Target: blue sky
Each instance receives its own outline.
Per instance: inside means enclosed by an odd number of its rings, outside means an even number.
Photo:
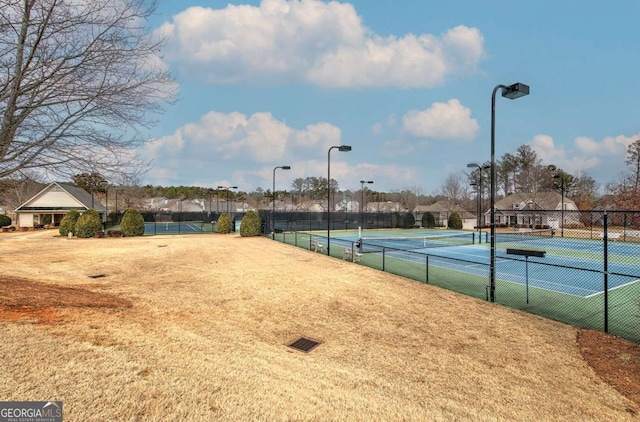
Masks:
[[[640,34],[636,27],[640,11],[640,2],[622,0],[608,3],[588,1],[429,1],[425,0],[328,2],[315,0],[213,1],[183,1],[159,0],[158,14],[151,22],[154,33],[168,37],[162,59],[174,72],[180,87],[180,101],[168,109],[150,135],[155,139],[140,152],[154,163],[142,182],[155,185],[238,186],[240,190],[272,189],[274,166],[291,165],[291,171],[278,171],[276,189],[289,189],[294,178],[311,176],[327,177],[327,150],[333,145],[352,145],[352,152],[331,151],[331,177],[337,180],[341,189],[360,189],[360,179],[374,180],[373,190],[392,192],[406,189],[425,194],[437,193],[448,175],[467,171],[466,163],[490,160],[491,92],[496,85],[523,82],[531,87],[531,95],[514,100],[498,97],[496,107],[496,160],[527,143],[546,164],[554,164],[570,174],[586,173],[602,186],[620,179],[627,146],[639,138]]]

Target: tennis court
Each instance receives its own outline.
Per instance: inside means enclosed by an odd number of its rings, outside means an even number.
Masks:
[[[579,327],[597,329],[634,341],[640,341],[638,311],[640,304],[640,243],[605,241],[601,238],[585,239],[559,237],[548,230],[548,234],[510,232],[496,232],[495,290],[494,301],[499,304],[523,310]],[[483,236],[481,245],[476,234],[470,232],[436,229],[405,230],[366,230],[363,234],[353,230],[331,231],[330,250],[327,246],[326,232],[297,232],[277,234],[275,239],[353,262],[357,250],[358,264],[438,286],[484,300],[490,300],[490,238]],[[546,252],[542,258],[506,254],[507,249],[524,249]],[[325,247],[313,248],[317,243]],[[362,241],[359,248],[357,242],[360,237]]]
[[[215,224],[201,221],[184,221],[182,222],[145,222],[145,234],[184,234],[207,233],[213,233]]]
[[[603,242],[599,241],[553,237],[537,237],[514,234],[496,234],[496,279],[506,282],[586,298],[603,293]],[[488,243],[477,244],[469,232],[457,232],[444,235],[429,235],[401,238],[377,234],[372,238],[362,237],[362,253],[383,253],[388,257],[413,262],[424,263],[424,257],[420,254],[428,254],[430,266],[456,271],[473,276],[489,277],[490,248]],[[616,244],[612,242],[608,246],[608,284],[609,290],[622,288],[639,282],[640,277],[637,263],[633,262],[634,257],[640,256],[640,244]],[[513,248],[515,244],[524,249],[545,251],[545,258],[506,255],[507,248]],[[334,244],[349,247],[359,240],[357,235],[349,235],[331,239]],[[629,277],[637,276],[634,280]]]

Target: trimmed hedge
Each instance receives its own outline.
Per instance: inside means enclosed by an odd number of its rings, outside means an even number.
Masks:
[[[232,231],[232,223],[231,219],[229,215],[225,213],[224,213],[222,214],[221,214],[217,221],[217,233],[226,234],[231,233]]]
[[[460,216],[457,212],[454,212],[450,214],[448,221],[448,228],[453,229],[462,229],[463,225],[462,220]]]
[[[11,218],[6,215],[2,214],[4,215],[0,215],[0,227],[8,226],[11,225]]]
[[[406,229],[412,228],[414,227],[416,223],[414,215],[411,213],[407,213],[404,215],[403,224],[403,228]]]
[[[431,228],[429,229],[435,228],[436,223],[434,215],[428,212],[427,212],[423,214],[422,219],[422,223],[421,224],[423,228]]]
[[[87,238],[94,237],[94,234],[99,231],[102,231],[102,223],[100,215],[97,211],[93,209],[89,209],[80,215],[75,225],[74,229],[74,233],[77,237],[82,238]]]
[[[144,235],[145,227],[144,218],[138,210],[132,208],[128,208],[125,212],[121,220],[121,224],[120,225],[122,234],[125,236],[140,236]]]
[[[258,215],[255,211],[248,211],[244,216],[241,221],[240,234],[242,237],[259,236],[261,233],[261,223],[260,219]]]
[[[73,233],[75,229],[75,226],[80,214],[77,210],[71,210],[65,214],[65,215],[62,219],[59,226],[59,234],[63,236],[67,236],[69,232]]]

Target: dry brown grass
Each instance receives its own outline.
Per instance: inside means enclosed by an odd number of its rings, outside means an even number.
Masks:
[[[600,379],[581,357],[574,328],[398,277],[261,238],[241,238],[231,235],[167,236],[76,240],[55,237],[53,232],[0,236],[1,269],[0,322],[3,340],[0,344],[0,397],[4,400],[63,400],[66,420],[471,420],[634,420],[638,407]],[[293,351],[286,345],[303,335],[323,342],[309,354]],[[103,278],[89,279],[89,275],[106,274]]]

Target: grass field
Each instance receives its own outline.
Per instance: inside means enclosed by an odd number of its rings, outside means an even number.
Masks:
[[[147,236],[139,238],[67,239],[48,232],[18,233],[0,237],[0,287],[0,365],[0,399],[5,400],[63,400],[66,421],[120,420],[390,420],[633,420],[638,407],[605,383],[587,365],[576,346],[576,328],[348,262],[262,238],[242,238],[232,235]],[[322,343],[307,355],[286,346],[303,335]]]

